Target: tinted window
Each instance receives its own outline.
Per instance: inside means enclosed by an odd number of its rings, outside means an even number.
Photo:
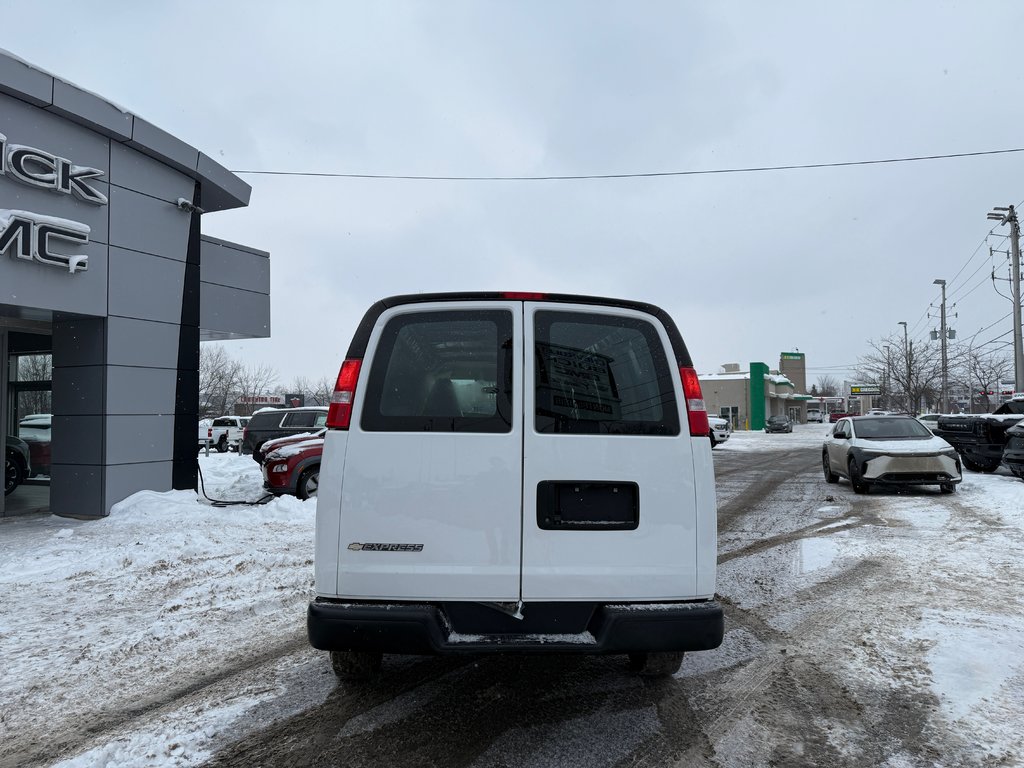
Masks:
[[[512,314],[506,311],[453,310],[412,313],[392,318],[385,327],[373,357],[360,424],[365,431],[511,432],[512,362]]]
[[[673,386],[675,379],[656,329],[651,323],[636,319],[584,313],[541,311],[535,315],[535,374],[536,402],[535,429],[542,433],[679,435],[679,420]]]
[[[235,420],[228,418],[220,418],[214,420],[212,424],[213,427],[235,427]]]
[[[856,422],[855,431],[857,437],[867,439],[893,439],[920,438],[925,439],[933,437],[931,431],[915,419],[911,418],[862,418]]]
[[[263,413],[255,414],[250,420],[248,426],[250,430],[271,429],[279,426],[284,414],[280,411],[269,411]]]
[[[282,426],[299,428],[314,427],[316,424],[318,416],[322,416],[320,423],[321,427],[325,423],[326,417],[325,413],[313,411],[301,411],[288,414],[282,424]]]

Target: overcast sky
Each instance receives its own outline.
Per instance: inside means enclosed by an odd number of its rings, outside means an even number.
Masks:
[[[16,2],[4,2],[5,48],[126,108],[213,156],[230,169],[436,175],[541,175],[675,171],[877,159],[1024,147],[1022,69],[1017,42],[1024,6],[1016,2],[731,3],[467,2]],[[843,377],[872,340],[902,332],[901,319],[921,345],[938,322],[936,277],[947,279],[959,340],[1010,337],[1009,304],[992,289],[985,214],[991,207],[1024,201],[1024,153],[878,166],[619,180],[502,182],[354,180],[243,175],[254,190],[249,208],[204,216],[203,232],[272,252],[272,338],[226,344],[232,354],[276,367],[282,386],[298,376],[335,376],[356,323],[371,302],[392,294],[460,290],[559,291],[631,298],[662,305],[674,316],[701,373],[727,362],[777,364],[780,351],[806,352],[809,385],[823,372]],[[998,275],[1007,276],[1007,258],[997,252]]]

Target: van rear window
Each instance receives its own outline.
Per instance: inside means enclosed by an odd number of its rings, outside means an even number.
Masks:
[[[535,371],[536,402],[535,429],[541,433],[678,435],[680,427],[674,389],[674,377],[659,336],[653,324],[638,319],[589,313],[542,311],[535,314]]]
[[[422,312],[399,315],[389,320],[383,331],[372,360],[360,425],[366,431],[511,432],[512,366],[512,314],[502,310],[451,310]]]

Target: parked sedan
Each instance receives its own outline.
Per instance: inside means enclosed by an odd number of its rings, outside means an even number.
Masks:
[[[323,430],[319,434],[283,438],[265,443],[262,466],[264,479],[264,488],[276,495],[292,494],[303,500],[317,495],[321,457],[324,443]]]
[[[822,453],[822,464],[826,483],[836,483],[840,477],[848,478],[856,494],[867,493],[872,485],[906,486],[911,485],[938,485],[942,493],[953,493],[962,478],[960,458],[950,444],[933,434],[918,420],[909,416],[863,416],[842,418],[825,441]]]
[[[779,416],[772,416],[766,421],[765,430],[766,433],[792,433],[793,429],[793,421],[787,416],[777,415]]]

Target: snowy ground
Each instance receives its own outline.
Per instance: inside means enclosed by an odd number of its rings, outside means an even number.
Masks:
[[[818,507],[815,533],[791,541],[779,534],[784,543],[725,563],[719,570],[719,592],[727,594],[737,607],[754,610],[776,628],[788,631],[812,623],[817,612],[837,626],[835,663],[853,690],[914,689],[936,698],[950,738],[978,764],[1024,766],[1020,739],[1024,717],[1024,574],[1024,484],[1003,468],[992,474],[965,473],[956,495],[941,498],[928,490],[901,492],[875,489],[870,496],[855,496],[846,482],[833,486],[835,503]],[[715,451],[775,452],[789,447],[819,447],[832,425],[798,425],[791,435],[739,431]],[[839,581],[865,562],[883,562],[883,581],[852,603],[818,604],[791,600],[793,595],[811,594],[819,585]],[[745,524],[770,543],[774,524],[767,518]],[[775,509],[780,533],[800,526],[783,510]],[[858,507],[868,524],[849,526],[846,505]],[[809,647],[828,639],[827,629],[806,633]],[[893,766],[917,764],[918,756],[904,754],[889,760]],[[857,614],[858,635],[850,634],[848,614]],[[720,536],[720,553],[728,552],[730,535]],[[956,765],[946,759],[935,759],[933,765]]]
[[[226,736],[265,726],[265,709],[275,718],[323,701],[335,685],[321,655],[307,650],[303,617],[311,588],[315,502],[281,498],[263,506],[215,508],[189,492],[142,492],[115,507],[108,519],[88,522],[49,517],[4,521],[0,526],[0,652],[0,766],[33,763],[66,766],[198,765],[224,744]],[[760,549],[722,563],[718,588],[740,609],[765,612],[778,630],[812,619],[824,624],[839,606],[787,605],[787,597],[832,577],[852,562],[879,559],[901,564],[892,594],[907,620],[895,625],[877,616],[861,639],[844,638],[834,661],[853,690],[897,684],[879,671],[906,667],[906,678],[897,682],[934,694],[951,729],[981,756],[1001,764],[1021,764],[1017,745],[1024,716],[1024,601],[1020,590],[1024,484],[1006,474],[967,474],[953,505],[936,504],[933,496],[891,494],[865,497],[885,525],[828,524],[846,504],[863,502],[841,483],[835,507],[817,506],[822,528],[812,537]],[[250,457],[214,454],[200,459],[209,495],[226,499],[254,499],[260,495],[260,474]],[[830,425],[805,425],[784,436],[739,431],[714,452],[778,452],[788,448],[818,446]],[[700,675],[729,660],[747,635],[742,627],[731,630],[721,650],[689,658],[680,675]],[[286,680],[302,679],[302,697],[280,704]],[[782,534],[786,522],[766,519],[760,537]],[[896,755],[890,765],[918,765],[912,756]],[[777,567],[796,548],[794,566]]]
[[[132,713],[158,709],[163,701],[179,697],[184,686],[211,679],[250,659],[304,644],[304,611],[312,588],[312,551],[315,504],[286,496],[261,506],[218,508],[199,501],[194,492],[179,491],[166,493],[142,492],[115,506],[108,518],[95,522],[52,517],[9,520],[0,527],[0,657],[5,661],[0,682],[0,765],[8,755],[39,745],[41,755],[61,744],[89,743],[82,722],[99,731],[113,726]],[[243,693],[218,710],[202,712],[198,722],[178,722],[176,731],[144,735],[125,743],[113,743],[68,764],[193,764],[205,756],[201,745],[233,719],[275,691],[264,682],[260,692]],[[260,498],[262,479],[252,457],[213,453],[200,459],[208,495],[232,500]]]

